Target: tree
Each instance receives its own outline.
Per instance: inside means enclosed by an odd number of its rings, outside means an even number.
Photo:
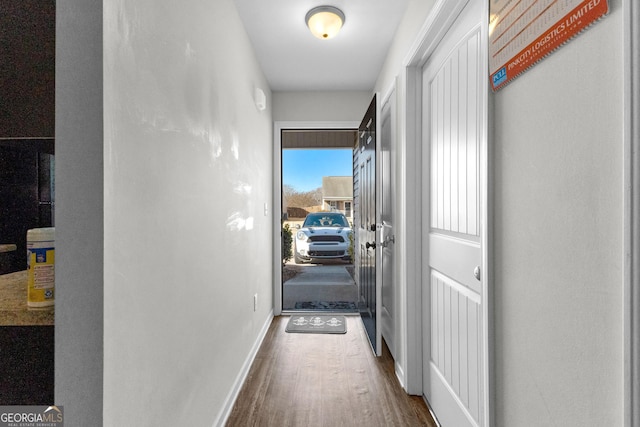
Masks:
[[[290,227],[289,224],[285,224],[282,229],[282,263],[284,264],[292,258],[293,254],[292,246],[293,238],[293,231]]]
[[[289,207],[299,207],[301,208],[313,206],[317,206],[322,204],[322,187],[310,191],[304,192],[297,191],[292,185],[284,184],[282,188],[283,202],[285,209]]]

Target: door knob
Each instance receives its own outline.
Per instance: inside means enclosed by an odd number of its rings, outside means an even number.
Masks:
[[[475,278],[479,281],[481,280],[481,271],[480,266],[476,266],[474,269],[474,274]]]
[[[387,248],[390,244],[390,243],[394,243],[395,245],[395,236],[387,236],[380,244],[383,248]]]

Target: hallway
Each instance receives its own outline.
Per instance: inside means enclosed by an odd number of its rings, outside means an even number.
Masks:
[[[372,353],[359,317],[347,315],[347,333],[343,335],[285,333],[288,315],[274,318],[226,425],[230,427],[241,426],[385,426],[436,426],[422,398],[408,395],[402,389],[394,373],[393,360],[385,344],[382,358],[376,359]]]
[[[56,0],[55,5],[55,119],[56,266],[54,401],[65,409],[69,427],[101,425],[224,426],[263,337],[281,308],[278,266],[281,197],[274,183],[282,161],[276,141],[282,130],[329,126],[347,130],[360,121],[374,93],[396,107],[389,123],[398,146],[388,157],[395,170],[395,190],[389,200],[396,218],[394,280],[399,293],[393,313],[397,371],[408,390],[423,390],[423,344],[433,325],[474,336],[472,350],[486,354],[472,371],[484,370],[482,427],[527,427],[531,425],[640,427],[639,341],[640,271],[639,191],[640,69],[640,1],[573,0],[554,3],[611,4],[608,15],[499,91],[480,90],[473,111],[459,89],[479,82],[488,86],[488,67],[483,66],[462,85],[450,84],[473,52],[488,60],[489,6],[511,2],[482,0],[481,35],[467,43],[467,56],[433,55],[444,36],[461,39],[470,32],[449,30],[467,0],[411,0],[403,11],[396,1],[397,31],[373,49],[353,49],[351,35],[368,39],[394,27],[384,15],[379,26],[368,23],[369,13],[347,10],[346,32],[320,46],[341,49],[362,60],[354,67],[330,62],[320,50],[300,49],[312,58],[307,62],[267,37],[283,29],[288,43],[318,44],[304,24],[310,3],[282,4],[281,14],[272,2],[229,0],[181,2]],[[410,402],[396,403],[403,395],[393,372],[372,358],[354,317],[346,337],[285,335],[284,319],[276,319],[258,359],[232,420],[238,425],[380,424],[416,412]],[[466,170],[448,148],[433,154],[426,146],[423,121],[437,123],[444,137],[479,141],[477,126],[459,131],[472,115],[486,124],[482,136],[488,148],[474,165],[489,169],[478,202],[487,207],[486,224],[475,228],[488,236],[481,262],[459,270],[486,295],[486,305],[470,314],[487,318],[481,330],[423,314],[433,306],[440,314],[470,312],[469,293],[444,292],[443,274],[430,278],[429,261],[456,262],[430,247],[452,243],[431,235],[433,206],[424,193],[451,186],[451,179],[434,180],[431,171]],[[436,90],[422,84],[437,77],[437,103],[419,102]],[[237,4],[243,3],[258,25],[245,25]],[[464,347],[438,346],[438,362]],[[455,199],[445,192],[443,202],[445,226]],[[257,50],[246,28],[269,46]],[[456,104],[462,120],[444,119]],[[256,6],[273,13],[277,21],[256,13]],[[373,66],[363,64],[378,52],[383,57]],[[445,412],[431,399],[441,420]],[[441,233],[456,240],[455,230]],[[356,83],[342,79],[349,71]],[[276,69],[261,63],[259,53]],[[372,71],[368,81],[359,72]],[[274,72],[281,84],[267,78]],[[272,61],[278,53],[288,60]]]

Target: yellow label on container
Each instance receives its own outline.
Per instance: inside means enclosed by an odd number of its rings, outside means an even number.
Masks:
[[[28,293],[27,298],[28,306],[35,307],[44,307],[54,305],[55,263],[55,252],[54,248],[32,248],[29,248]]]

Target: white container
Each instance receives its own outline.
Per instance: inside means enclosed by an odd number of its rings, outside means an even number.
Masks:
[[[31,308],[39,308],[50,307],[54,305],[55,287],[55,228],[51,227],[49,228],[41,228],[31,229],[27,231],[27,260],[28,270],[27,305]]]

